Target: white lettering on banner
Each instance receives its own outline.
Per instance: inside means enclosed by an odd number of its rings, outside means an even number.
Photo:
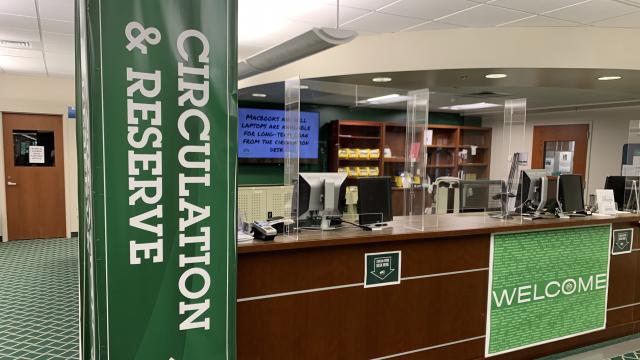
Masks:
[[[162,143],[162,134],[159,128],[162,124],[161,109],[161,102],[153,100],[161,93],[161,71],[146,72],[136,71],[128,66],[126,74],[128,84],[127,91],[127,117],[128,131],[127,138],[130,148],[128,152],[128,175],[129,205],[141,207],[148,205],[153,207],[129,218],[129,226],[134,229],[140,230],[154,235],[156,241],[129,240],[130,265],[141,265],[143,260],[149,260],[153,263],[163,263],[163,226],[161,222],[163,207],[160,203],[163,194],[162,183],[162,151],[157,149],[161,149]]]
[[[205,35],[196,30],[186,30],[177,37],[177,49],[182,61],[178,65],[178,89],[180,93],[176,103],[182,110],[177,120],[177,129],[179,134],[188,144],[179,148],[177,156],[179,167],[178,181],[179,211],[179,267],[183,269],[178,284],[179,293],[186,299],[178,304],[179,315],[186,316],[179,325],[180,330],[204,329],[208,330],[210,326],[208,311],[210,307],[210,300],[206,297],[211,285],[210,273],[202,267],[210,265],[211,234],[210,223],[210,206],[198,203],[198,194],[212,191],[210,187],[210,120],[202,110],[209,102],[209,42]],[[196,61],[190,58],[187,48],[201,49]],[[197,235],[192,233],[197,229]]]
[[[560,295],[569,296],[590,291],[606,289],[607,283],[607,273],[593,275],[574,278],[568,278],[560,281],[554,280],[548,282],[539,288],[537,284],[524,285],[507,289],[503,289],[500,291],[492,291],[493,301],[493,305],[498,308],[535,301],[554,298]]]

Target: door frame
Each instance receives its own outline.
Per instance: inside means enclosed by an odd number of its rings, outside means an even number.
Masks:
[[[11,110],[13,109],[0,109],[0,129],[4,127],[3,112],[10,113],[62,116],[63,148],[64,164],[63,169],[65,200],[65,221],[66,237],[70,237],[73,233],[77,233],[78,227],[77,180],[77,170],[75,124],[75,119],[69,119],[66,110],[62,111],[58,110],[50,111],[26,111],[23,109]],[[8,238],[7,215],[6,180],[4,161],[4,139],[0,135],[0,148],[2,152],[2,156],[0,156],[0,178],[3,180],[0,186],[0,230],[1,242],[7,242]]]
[[[528,142],[527,147],[532,159],[533,143],[533,138],[534,126],[543,126],[566,125],[588,125],[587,153],[586,156],[585,174],[583,181],[585,201],[588,200],[588,191],[590,180],[590,166],[594,124],[592,120],[584,120],[570,119],[565,121],[559,122],[561,120],[548,120],[536,121],[532,119],[531,120],[527,119],[527,133],[528,137],[527,142]],[[548,116],[552,115],[556,118],[561,119],[562,115],[562,112],[553,112],[555,113],[544,114]],[[530,159],[528,166],[531,169],[532,162]],[[529,117],[533,118],[534,116]]]

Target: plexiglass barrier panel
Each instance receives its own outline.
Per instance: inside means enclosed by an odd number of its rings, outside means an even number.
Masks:
[[[529,168],[529,152],[527,146],[528,142],[526,138],[526,99],[511,99],[504,102],[504,119],[502,129],[502,147],[503,153],[496,155],[503,158],[502,164],[503,170],[502,187],[503,191],[496,197],[500,199],[500,211],[489,215],[504,221],[522,222],[524,216],[538,216],[537,210],[532,203],[536,199],[530,199],[530,189],[535,189],[538,179],[529,184],[528,173],[522,170]]]
[[[404,157],[405,161],[404,171],[401,175],[403,194],[405,225],[411,228],[422,230],[433,224],[428,222],[426,218],[428,213],[427,200],[428,187],[429,180],[425,183],[428,158],[427,146],[429,134],[428,130],[429,108],[429,89],[412,91],[407,94],[407,103],[405,147]]]
[[[283,143],[284,179],[283,184],[291,188],[291,199],[287,196],[283,196],[283,207],[289,215],[290,220],[284,227],[284,236],[298,240],[299,198],[299,177],[300,155],[300,131],[301,127],[300,118],[300,95],[301,83],[299,78],[293,78],[285,81],[284,108],[285,106],[285,122],[283,132]]]
[[[613,190],[616,203],[618,210],[637,213],[640,209],[640,127],[640,120],[631,120],[629,124],[628,138],[626,142],[623,146],[622,152],[621,177],[610,176],[606,180],[605,188]]]

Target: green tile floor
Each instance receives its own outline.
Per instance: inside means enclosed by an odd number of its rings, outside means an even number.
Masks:
[[[0,360],[31,359],[54,359],[75,360],[79,359],[79,329],[78,243],[77,239],[50,239],[48,240],[29,240],[0,243]]]

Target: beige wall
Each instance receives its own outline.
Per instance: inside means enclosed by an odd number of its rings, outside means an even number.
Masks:
[[[429,31],[412,31],[359,37],[351,42],[300,60],[271,71],[239,81],[239,88],[281,81],[292,77],[311,78],[350,74],[419,70],[478,68],[595,68],[640,70],[640,48],[637,44],[640,37],[640,29],[630,29],[583,27],[512,28],[508,27],[477,28]]]
[[[619,109],[608,109],[532,114],[527,115],[525,140],[512,151],[525,151],[531,154],[533,125],[590,124],[590,137],[587,161],[586,194],[594,194],[596,189],[603,188],[606,175],[620,175],[621,168],[622,146],[628,142],[629,132],[629,120],[640,120],[640,108],[621,108]],[[508,173],[507,154],[507,146],[503,143],[502,134],[503,115],[484,117],[483,125],[493,127],[491,167],[491,179],[505,179]],[[529,155],[529,164],[526,168],[530,167],[531,155]]]
[[[36,77],[0,74],[0,127],[2,123],[2,112],[13,112],[63,115],[63,138],[64,142],[66,225],[67,235],[78,231],[77,170],[75,120],[67,118],[67,107],[75,104],[75,92],[73,79],[68,78]],[[5,241],[7,238],[7,213],[5,191],[6,182],[2,181],[0,188],[0,232]],[[4,156],[0,156],[0,178],[5,180],[4,167]],[[3,149],[2,139],[0,135],[0,149]]]

